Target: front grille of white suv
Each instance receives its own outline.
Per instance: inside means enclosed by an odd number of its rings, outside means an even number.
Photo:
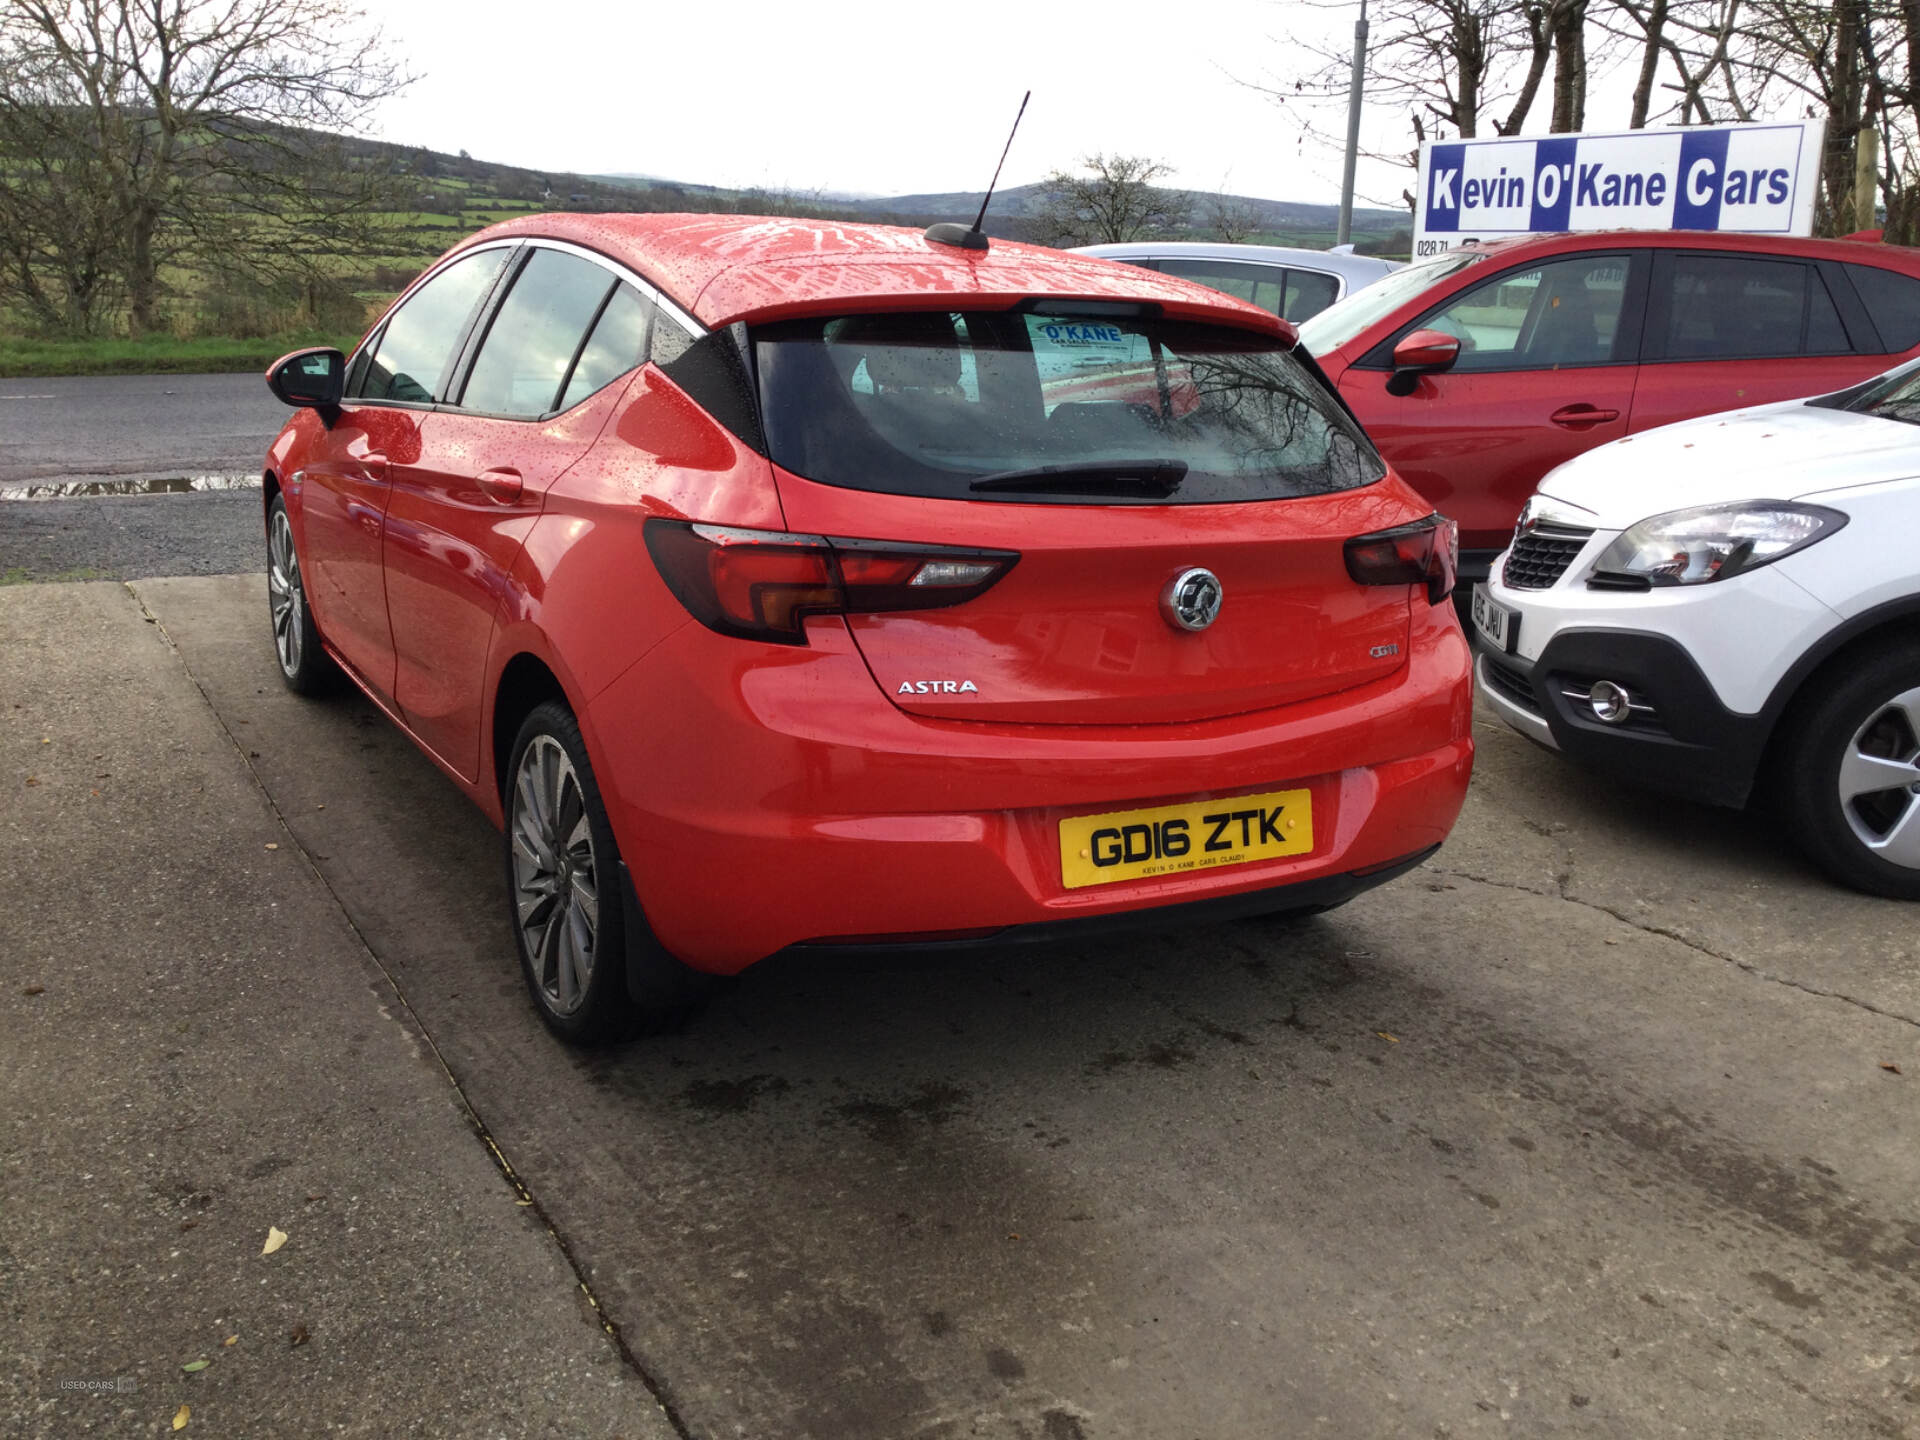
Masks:
[[[1566,571],[1594,533],[1592,529],[1554,524],[1540,524],[1516,538],[1508,554],[1503,571],[1504,583],[1513,588],[1544,589],[1553,585]]]

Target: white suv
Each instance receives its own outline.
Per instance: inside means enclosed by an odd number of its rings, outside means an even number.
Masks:
[[[1737,807],[1764,789],[1782,801],[1794,835],[1810,857],[1843,882],[1882,896],[1920,897],[1920,378],[1919,361],[1837,394],[1711,416],[1649,431],[1594,449],[1549,473],[1523,513],[1513,541],[1473,600],[1478,675],[1485,698],[1514,729],[1583,763],[1690,798]]]

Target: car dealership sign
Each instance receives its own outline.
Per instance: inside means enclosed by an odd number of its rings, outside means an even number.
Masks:
[[[1614,229],[1684,229],[1810,235],[1825,122],[1808,121],[1426,143],[1422,146],[1414,258],[1428,257],[1465,243],[1513,234]]]

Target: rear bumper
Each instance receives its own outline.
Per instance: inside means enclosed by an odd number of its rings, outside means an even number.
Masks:
[[[840,945],[956,932],[1001,944],[1014,929],[1047,941],[1080,926],[1196,902],[1246,900],[1247,912],[1327,904],[1378,881],[1370,874],[1426,852],[1446,838],[1463,800],[1472,765],[1470,653],[1449,608],[1417,605],[1407,664],[1389,678],[1279,710],[1194,724],[1118,727],[1012,725],[917,718],[884,703],[844,627],[815,624],[808,646],[778,653],[685,626],[590,705],[594,766],[613,826],[652,928],[670,951],[697,968],[731,974],[777,951],[831,937]],[[1058,822],[1068,816],[1273,790],[1300,785],[1312,791],[1315,848],[1307,854],[1194,873],[1068,890],[1061,885]]]
[[[782,953],[797,955],[921,956],[964,955],[1022,948],[1081,944],[1108,936],[1151,931],[1172,931],[1295,911],[1309,912],[1333,907],[1417,868],[1441,848],[1437,844],[1391,863],[1357,872],[1327,875],[1274,887],[1213,898],[1063,920],[1045,921],[1012,926],[985,934],[951,938],[887,937],[855,943],[829,941],[801,942]]]

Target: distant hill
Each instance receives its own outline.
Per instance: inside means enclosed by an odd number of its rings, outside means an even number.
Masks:
[[[747,209],[756,198],[777,202],[781,213],[830,213],[833,217],[921,225],[940,220],[972,220],[979,210],[983,192],[934,192],[879,196],[840,191],[742,191],[631,173],[587,177],[595,184],[613,186],[647,195],[650,201],[671,195],[720,202],[728,209]],[[1338,221],[1337,205],[1275,200],[1253,196],[1201,194],[1189,239],[1210,238],[1205,222],[1206,207],[1217,198],[1254,221],[1259,242],[1331,245]],[[990,234],[1026,239],[1029,222],[1045,211],[1046,187],[1039,182],[997,190],[984,227]],[[1353,216],[1353,237],[1365,248],[1405,249],[1410,242],[1410,219],[1404,211],[1358,207]],[[649,202],[648,209],[665,208]]]
[[[911,225],[972,218],[979,210],[981,191],[933,192],[880,196],[844,191],[727,187],[636,172],[592,174],[514,166],[389,142],[347,139],[345,145],[364,162],[388,167],[410,181],[411,199],[397,220],[394,257],[436,254],[463,230],[526,211],[644,212],[703,211],[784,215]],[[1251,220],[1253,242],[1325,248],[1333,243],[1338,214],[1335,205],[1197,193],[1191,224],[1167,238],[1198,240],[1215,238],[1207,219],[1215,204],[1223,201],[1244,224]],[[984,227],[992,236],[1034,239],[1034,221],[1046,205],[1043,183],[1010,186],[996,193]],[[1411,245],[1410,219],[1404,212],[1363,207],[1354,212],[1353,237],[1359,250],[1404,258]],[[363,293],[386,288],[393,281],[385,274],[354,286]]]
[[[1249,209],[1262,227],[1292,231],[1332,230],[1337,223],[1338,206],[1281,201],[1238,195],[1220,197],[1232,205]],[[977,212],[984,192],[944,192],[867,198],[856,202],[860,208],[885,214],[928,215],[943,218],[971,219]],[[1023,217],[1038,214],[1045,205],[1046,187],[1037,183],[1002,190],[996,193],[991,212]],[[1384,232],[1409,226],[1409,216],[1401,211],[1358,207],[1353,216],[1355,230]]]

